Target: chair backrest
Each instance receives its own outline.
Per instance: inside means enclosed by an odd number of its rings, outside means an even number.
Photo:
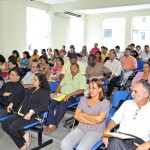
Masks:
[[[142,72],[143,68],[144,62],[143,60],[137,60],[137,66],[138,64],[137,70],[141,70]]]
[[[122,80],[123,80],[124,72],[122,69],[119,76],[119,82],[118,80],[117,84],[121,84]]]
[[[55,92],[60,83],[59,81],[54,81],[56,82],[49,82],[50,88],[51,86],[51,91],[54,92]]]

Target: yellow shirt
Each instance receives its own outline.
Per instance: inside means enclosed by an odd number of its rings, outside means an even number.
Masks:
[[[103,60],[104,61],[106,57],[109,57],[109,53],[107,51],[106,53],[101,55],[101,56]]]

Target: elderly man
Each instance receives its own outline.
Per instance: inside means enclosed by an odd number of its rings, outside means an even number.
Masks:
[[[106,127],[105,132],[109,132],[118,124],[120,124],[120,126],[118,130],[118,132],[123,133],[128,135],[129,134],[137,138],[134,139],[122,140],[123,139],[116,138],[112,138],[110,139],[108,149],[113,150],[134,150],[138,147],[137,146],[142,144],[150,140],[150,120],[149,122],[150,114],[149,112],[150,108],[150,103],[148,98],[150,93],[150,85],[144,82],[140,81],[136,83],[135,83],[132,88],[132,94],[133,100],[128,100],[123,103],[119,109],[114,115],[111,119]],[[104,145],[108,145],[108,138],[104,138],[103,141],[106,144]]]
[[[55,92],[52,96],[52,98],[50,105],[48,117],[46,124],[48,127],[47,126],[44,130],[45,133],[47,133],[54,131],[57,128],[59,123],[65,114],[66,112],[67,107],[71,104],[75,102],[76,100],[75,96],[83,94],[85,89],[86,89],[86,80],[85,76],[79,73],[79,66],[78,64],[74,64],[70,66],[70,69],[71,73],[65,75],[65,76],[58,87]],[[60,102],[53,100],[53,98],[57,96],[58,93],[61,93],[66,95],[64,99]],[[58,106],[57,109],[55,116],[54,114],[54,109],[57,105]]]
[[[70,73],[70,65],[78,64],[80,69],[80,74],[86,75],[85,74],[85,67],[83,63],[79,61],[77,61],[77,55],[74,53],[70,53],[69,56],[69,61],[65,63],[63,67],[60,75],[60,79],[62,80],[67,73]]]
[[[31,88],[32,86],[32,82],[36,72],[37,73],[38,73],[40,66],[37,61],[33,61],[31,65],[31,71],[28,72],[21,81],[25,88]]]
[[[88,80],[90,80],[94,78],[97,78],[102,80],[103,81],[107,78],[109,78],[111,74],[111,70],[106,67],[101,63],[96,63],[96,56],[92,54],[90,54],[88,58],[88,65],[86,69],[86,76]]]
[[[124,69],[124,74],[123,78],[122,85],[125,85],[126,84],[129,77],[133,72],[133,69],[134,71],[137,67],[137,60],[132,56],[131,56],[130,52],[132,51],[128,48],[126,48],[125,51],[124,55],[126,55],[120,59],[120,61],[122,65],[123,71]]]

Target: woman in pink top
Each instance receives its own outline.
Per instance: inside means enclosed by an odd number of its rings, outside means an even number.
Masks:
[[[143,72],[138,72],[135,77],[134,77],[132,81],[132,85],[141,80],[142,80],[149,83],[150,85],[150,63],[149,62],[145,62],[143,68]]]
[[[63,58],[59,57],[57,57],[56,60],[56,66],[55,66],[51,69],[51,73],[50,78],[51,79],[56,81],[60,79],[60,71],[61,71],[64,64],[64,62]]]

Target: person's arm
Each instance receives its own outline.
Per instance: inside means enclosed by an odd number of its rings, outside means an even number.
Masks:
[[[62,87],[62,85],[59,85],[56,90],[54,94],[52,95],[56,95],[57,97],[57,95],[60,91]]]
[[[100,79],[103,81],[111,76],[112,73],[110,69],[103,65],[102,68],[103,66],[103,71],[102,69],[103,73],[104,74],[106,75],[102,78]]]
[[[138,72],[133,79],[131,84],[133,85],[135,83],[140,80],[141,80],[142,76],[143,76],[143,72]]]
[[[60,75],[60,80],[61,82],[64,77],[64,74],[62,72]]]
[[[24,88],[33,88],[33,84],[23,84]]]
[[[133,70],[137,69],[137,60],[134,58],[133,62],[132,61],[133,64],[131,65],[133,66],[128,69],[129,70]]]
[[[81,110],[77,108],[74,114],[74,117],[77,121],[88,124],[95,124],[93,123],[83,116],[81,114]]]
[[[137,146],[138,146],[136,150],[150,150],[150,141],[146,142],[140,145],[137,143],[133,143]]]
[[[46,74],[49,70],[49,66],[48,63],[43,71],[40,71],[40,73],[46,75]]]

